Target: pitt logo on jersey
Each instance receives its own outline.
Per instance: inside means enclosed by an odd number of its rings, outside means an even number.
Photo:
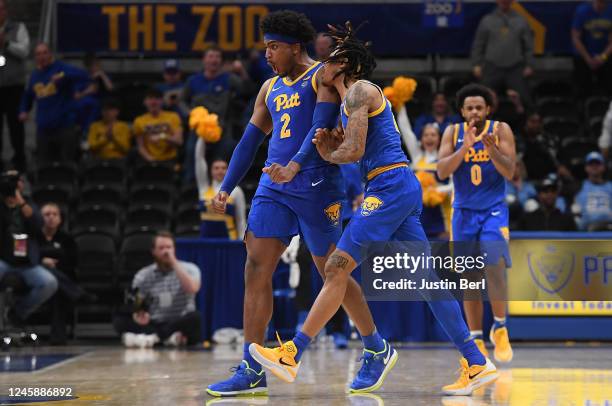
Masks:
[[[281,94],[277,96],[273,99],[275,106],[276,112],[277,112],[295,107],[300,106],[301,102],[300,101],[299,93],[297,92],[288,97],[287,94]]]
[[[330,222],[335,226],[339,224],[341,209],[341,204],[340,202],[331,203],[328,207],[324,209],[324,211]]]
[[[486,162],[490,161],[490,157],[488,151],[485,149],[481,149],[483,150],[476,151],[475,148],[471,147],[468,152],[464,157],[464,161],[467,163],[468,162],[480,163],[481,162]]]
[[[42,98],[46,97],[51,96],[57,93],[57,89],[54,81],[47,84],[46,85],[41,82],[39,82],[34,85],[33,89],[37,97],[38,98]]]
[[[377,197],[375,196],[367,196],[361,206],[361,214],[364,216],[369,216],[381,206],[383,205],[383,201]]]

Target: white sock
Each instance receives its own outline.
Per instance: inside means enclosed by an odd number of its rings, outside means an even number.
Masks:
[[[477,337],[478,336],[482,337],[483,335],[483,331],[481,330],[470,330],[470,337],[473,338]]]
[[[505,323],[506,321],[506,317],[494,317],[494,321],[495,321],[499,323]]]

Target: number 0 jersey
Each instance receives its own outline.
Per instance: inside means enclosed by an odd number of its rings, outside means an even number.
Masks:
[[[453,207],[477,210],[488,209],[503,201],[505,197],[505,180],[495,167],[482,141],[482,136],[487,133],[491,134],[500,122],[487,120],[483,132],[477,137],[474,145],[469,149],[460,165],[453,175],[454,190]],[[454,124],[453,140],[455,151],[462,147],[464,135],[467,130],[468,123]]]

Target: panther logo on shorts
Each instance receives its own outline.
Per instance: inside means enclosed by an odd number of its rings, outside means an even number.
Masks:
[[[367,196],[363,202],[361,206],[361,214],[364,216],[368,216],[378,209],[380,207],[384,204],[382,200],[375,196]]]
[[[332,225],[337,226],[339,223],[341,211],[341,204],[340,202],[336,202],[331,204],[326,208],[324,210],[325,213]]]

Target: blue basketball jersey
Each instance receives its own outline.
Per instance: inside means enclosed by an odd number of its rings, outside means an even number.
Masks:
[[[505,179],[496,169],[482,141],[482,135],[491,134],[499,122],[487,120],[483,132],[477,137],[475,143],[466,154],[460,165],[453,175],[454,191],[453,207],[480,210],[488,209],[503,201],[505,197]],[[453,140],[456,152],[462,146],[464,135],[467,130],[468,123],[454,124]]]
[[[407,164],[408,160],[401,147],[401,141],[400,132],[393,114],[390,102],[385,98],[381,89],[375,85],[382,95],[383,101],[377,110],[368,114],[368,128],[366,142],[365,153],[359,162],[362,177],[368,181],[391,165],[396,164]],[[344,129],[348,122],[348,113],[343,100],[341,107],[341,118]]]
[[[312,120],[316,103],[317,95],[316,73],[323,64],[317,62],[292,82],[288,77],[282,78],[277,76],[272,79],[268,88],[265,101],[273,122],[273,131],[269,143],[266,166],[276,163],[285,166],[299,150],[305,138],[312,126]],[[302,170],[328,165],[317,153],[316,157],[303,164]]]

